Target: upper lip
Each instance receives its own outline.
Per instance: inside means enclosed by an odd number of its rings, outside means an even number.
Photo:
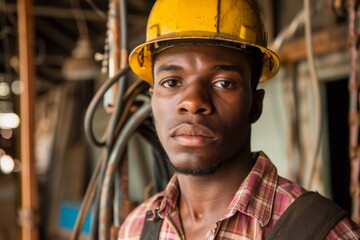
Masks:
[[[201,124],[191,123],[183,123],[181,124],[176,126],[176,127],[172,129],[171,133],[171,137],[186,135],[187,136],[199,136],[209,138],[214,138],[215,136],[214,132],[212,130],[205,126]]]

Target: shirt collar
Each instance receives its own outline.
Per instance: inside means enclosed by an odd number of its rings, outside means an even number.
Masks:
[[[262,226],[266,226],[269,222],[271,218],[275,195],[278,176],[276,167],[271,162],[264,152],[258,152],[256,161],[252,169],[239,188],[230,204],[226,216],[223,218],[227,218],[233,215],[238,211],[243,213],[258,220]]]
[[[229,206],[226,214],[223,219],[231,217],[238,211],[258,220],[262,226],[266,226],[270,222],[276,189],[277,179],[278,177],[276,168],[262,151],[257,153],[254,153],[257,159],[252,169],[239,188]],[[178,206],[179,186],[177,177],[174,175],[169,182],[164,192],[162,192],[154,196],[153,199],[149,201],[149,209],[157,210],[160,217],[163,218],[172,212]]]
[[[172,212],[177,206],[178,202],[178,198],[180,191],[179,187],[178,180],[175,173],[173,177],[172,177],[167,185],[165,190],[160,193],[159,193],[152,197],[153,198],[148,201],[147,209],[150,210],[154,211],[156,210],[158,214],[161,218],[164,218]]]

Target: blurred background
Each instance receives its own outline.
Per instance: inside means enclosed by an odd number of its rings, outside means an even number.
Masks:
[[[137,79],[126,66],[128,51],[145,40],[146,19],[155,0],[59,0],[55,1],[33,0],[0,0],[0,240],[27,239],[115,239],[118,226],[131,209],[154,193],[163,189],[170,175],[163,161],[164,155],[156,139],[152,125],[147,84]],[[266,92],[263,116],[253,127],[252,151],[263,150],[278,167],[279,174],[301,184],[310,190],[316,190],[333,200],[351,213],[355,221],[360,222],[359,197],[360,190],[359,179],[360,166],[358,133],[359,129],[358,63],[360,14],[359,0],[321,0],[316,1],[258,0],[263,9],[263,15],[269,36],[269,47],[280,55],[281,68],[276,78],[260,85]]]

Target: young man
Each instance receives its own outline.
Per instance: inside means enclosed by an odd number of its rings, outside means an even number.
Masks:
[[[119,233],[119,239],[213,239],[265,239],[291,203],[306,191],[301,187],[277,175],[276,168],[263,152],[252,153],[250,146],[251,124],[257,121],[261,114],[264,91],[257,89],[257,84],[274,76],[279,69],[279,58],[266,47],[267,41],[262,20],[255,0],[158,0],[153,9],[148,21],[147,42],[134,49],[130,56],[130,66],[136,74],[151,84],[153,116],[158,137],[166,152],[174,174],[165,191],[156,195],[142,204],[131,213],[124,222]],[[360,235],[359,227],[346,216],[334,222],[326,233],[326,239],[358,239]],[[308,239],[304,231],[295,234],[302,239]],[[153,236],[148,236],[148,228]]]

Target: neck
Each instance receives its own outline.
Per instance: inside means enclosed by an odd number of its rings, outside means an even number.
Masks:
[[[181,191],[180,202],[180,211],[181,217],[191,221],[192,222],[206,222],[213,223],[224,215],[229,205],[240,185],[248,174],[253,166],[252,155],[250,151],[246,154],[242,154],[240,157],[231,160],[228,164],[225,164],[213,174],[208,176],[201,176],[178,175],[178,178]]]

